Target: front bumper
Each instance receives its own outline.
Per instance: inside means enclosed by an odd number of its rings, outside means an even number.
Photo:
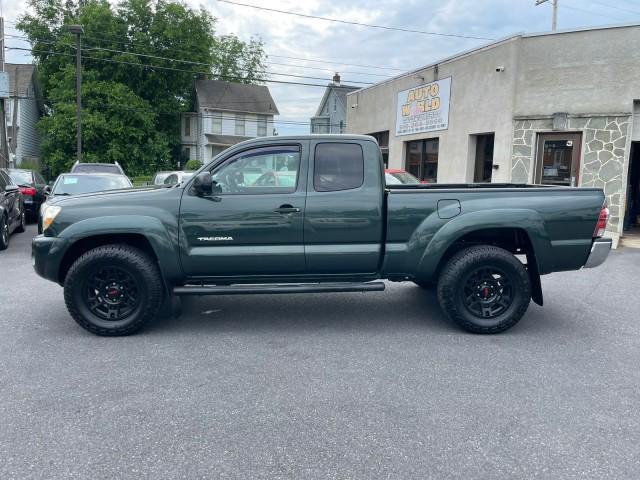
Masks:
[[[600,265],[605,261],[609,254],[612,246],[612,240],[609,238],[599,238],[593,241],[590,253],[584,266],[584,268],[592,268],[596,267]]]
[[[59,270],[66,248],[67,240],[55,237],[46,237],[41,234],[33,238],[32,243],[32,264],[37,274],[46,279],[54,282],[59,283]]]

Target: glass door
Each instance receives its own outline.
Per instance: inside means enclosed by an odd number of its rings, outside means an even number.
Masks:
[[[538,184],[543,184],[565,186],[578,186],[579,182],[579,170],[581,139],[581,134],[577,133],[550,133],[546,134],[539,134],[536,162],[536,168],[534,181]]]

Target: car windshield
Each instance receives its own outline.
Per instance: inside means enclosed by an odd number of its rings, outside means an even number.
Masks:
[[[73,195],[125,188],[129,188],[133,185],[126,176],[118,175],[79,175],[67,174],[61,176],[56,182],[53,189],[53,195]]]
[[[107,173],[120,174],[121,172],[119,166],[114,164],[76,164],[73,168],[73,173]]]
[[[419,184],[420,180],[411,174],[407,172],[389,172],[385,174],[386,184]],[[390,177],[393,179],[391,181]]]
[[[7,172],[14,183],[18,185],[33,184],[33,179],[32,172],[28,171],[20,170],[11,170]]]

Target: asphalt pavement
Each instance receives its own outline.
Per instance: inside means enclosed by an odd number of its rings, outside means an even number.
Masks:
[[[518,325],[504,334],[483,337],[462,332],[441,314],[434,294],[409,284],[392,284],[382,293],[207,297],[186,299],[180,319],[162,318],[137,336],[100,339],[77,326],[65,310],[61,287],[35,276],[30,263],[30,240],[36,229],[32,224],[27,233],[13,235],[9,250],[0,253],[0,479],[136,479],[436,479],[461,478],[636,479],[640,473],[640,250],[623,249],[613,252],[603,267],[544,276],[545,307],[533,305]]]

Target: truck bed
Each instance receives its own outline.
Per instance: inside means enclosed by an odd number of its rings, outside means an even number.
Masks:
[[[387,216],[385,254],[383,270],[388,273],[409,273],[420,270],[434,273],[437,266],[430,263],[429,258],[441,258],[446,247],[480,226],[495,235],[497,229],[507,228],[520,230],[531,243],[535,250],[540,273],[578,269],[583,266],[589,254],[597,218],[604,201],[604,195],[601,189],[514,184],[434,184],[422,185],[388,186],[386,190]]]

